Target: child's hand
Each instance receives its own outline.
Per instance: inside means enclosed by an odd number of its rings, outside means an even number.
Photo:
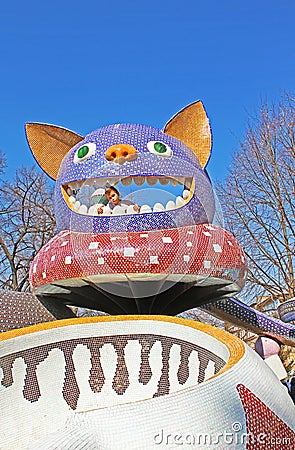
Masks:
[[[133,208],[135,212],[139,212],[140,210],[140,209],[139,205],[135,204],[133,207]]]
[[[104,210],[103,205],[102,205],[97,208],[97,212],[98,214],[102,214],[103,212],[103,208]]]

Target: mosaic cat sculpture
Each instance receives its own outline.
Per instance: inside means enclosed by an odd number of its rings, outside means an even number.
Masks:
[[[269,322],[259,321],[246,306],[226,298],[242,288],[247,273],[244,253],[232,235],[213,222],[215,205],[211,184],[204,168],[210,155],[211,137],[207,116],[201,103],[197,102],[187,107],[168,122],[163,131],[140,125],[115,125],[99,129],[83,138],[67,130],[48,125],[27,124],[27,137],[33,152],[41,167],[56,181],[55,200],[59,233],[43,247],[32,263],[30,277],[35,294],[57,316],[67,313],[69,304],[96,308],[119,316],[57,320],[0,333],[0,413],[1,449],[113,449],[189,448],[293,449],[295,444],[294,406],[284,387],[264,361],[242,341],[218,328],[188,320],[166,316],[200,305],[212,312],[226,315],[259,328],[268,328]],[[140,211],[103,208],[103,214],[96,213],[105,188],[111,185],[119,187],[123,197],[141,206]],[[292,330],[279,330],[272,321],[269,330],[293,342]],[[50,320],[51,315],[38,311],[33,299],[28,299],[40,321]],[[167,184],[175,185],[166,193]]]
[[[30,278],[36,294],[47,307],[61,308],[63,304],[73,304],[102,310],[112,314],[137,313],[175,314],[206,302],[238,292],[244,284],[246,273],[245,255],[238,243],[231,234],[216,225],[212,225],[215,211],[215,202],[212,187],[205,169],[211,150],[211,133],[207,116],[201,102],[196,102],[175,115],[162,130],[142,125],[118,124],[101,128],[89,134],[84,138],[69,131],[55,126],[39,124],[26,124],[27,138],[35,157],[43,169],[56,180],[55,199],[57,225],[60,232],[37,255],[31,267]],[[98,204],[91,204],[97,192],[110,185],[115,185],[126,199],[140,205],[140,213],[135,213],[132,206],[125,215],[119,206],[98,215]]]

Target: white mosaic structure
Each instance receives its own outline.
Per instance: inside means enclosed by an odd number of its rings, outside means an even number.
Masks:
[[[130,449],[175,448],[178,440],[186,448],[222,448],[230,448],[229,442],[239,445],[234,448],[294,448],[295,417],[293,404],[284,387],[259,356],[237,338],[211,326],[192,321],[168,317],[144,316],[122,316],[63,320],[2,333],[1,340],[0,428],[2,433],[1,450],[44,449],[80,449]],[[271,440],[285,436],[284,446],[271,447]],[[252,447],[247,446],[245,436],[250,436],[254,443]],[[264,439],[265,447],[257,446],[258,439]]]

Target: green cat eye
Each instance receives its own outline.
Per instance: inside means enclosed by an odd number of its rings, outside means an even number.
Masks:
[[[84,158],[87,154],[89,151],[89,147],[86,145],[83,146],[79,149],[77,154],[78,158]]]
[[[159,157],[171,158],[173,154],[171,147],[167,144],[163,142],[159,141],[150,141],[147,143],[147,147],[149,151],[153,154],[158,156]]]
[[[159,153],[165,153],[167,150],[167,148],[165,144],[160,142],[155,142],[154,145],[154,149]]]
[[[92,142],[88,142],[88,143],[83,145],[77,149],[74,155],[74,163],[76,164],[84,162],[86,160],[95,154],[96,148],[96,144]]]

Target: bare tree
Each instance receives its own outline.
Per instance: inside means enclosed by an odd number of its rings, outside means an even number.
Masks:
[[[295,103],[291,95],[284,94],[276,104],[263,103],[255,116],[249,118],[244,139],[241,143],[239,151],[235,154],[228,176],[223,184],[218,184],[216,188],[223,208],[226,226],[236,237],[243,247],[247,255],[250,272],[246,290],[246,294],[271,296],[282,301],[295,296],[294,270],[295,258],[295,142],[294,137]]]
[[[284,345],[281,347],[280,358],[282,359],[284,366],[288,373],[295,370],[295,348],[288,346]]]
[[[3,173],[6,166],[6,160],[4,155],[2,151],[0,149],[0,174],[2,174]]]
[[[53,214],[53,194],[52,189],[47,183],[45,175],[38,173],[35,167],[18,169],[12,182],[2,182],[0,185],[0,210],[1,218],[0,241],[0,288],[24,291],[29,288],[28,277],[30,263],[35,255],[42,246],[53,236],[55,228],[55,222]]]

